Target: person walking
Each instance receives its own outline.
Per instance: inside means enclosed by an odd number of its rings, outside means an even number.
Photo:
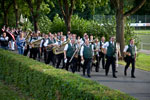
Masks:
[[[115,38],[113,35],[110,39],[110,41],[105,43],[103,46],[104,49],[106,54],[106,57],[107,61],[106,59],[105,71],[105,75],[108,76],[109,69],[110,65],[112,65],[112,69],[113,77],[116,78],[117,78],[116,73],[115,75],[116,67],[116,63],[115,65],[116,57],[116,45]]]
[[[24,33],[23,32],[21,33],[20,34],[17,38],[16,43],[18,49],[18,53],[22,55],[24,54],[25,42]]]
[[[124,75],[127,76],[127,70],[130,64],[132,64],[131,77],[132,78],[136,78],[134,74],[135,70],[135,64],[137,52],[137,49],[135,45],[134,44],[134,39],[130,39],[130,44],[125,46],[124,51],[124,53],[126,57],[126,65],[124,71]]]

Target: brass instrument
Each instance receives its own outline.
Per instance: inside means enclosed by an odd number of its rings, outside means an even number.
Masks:
[[[30,32],[26,34],[25,39],[26,43],[29,44],[29,39],[31,36],[32,32]]]
[[[54,47],[53,44],[51,44],[46,47],[46,51],[52,51]]]
[[[41,43],[41,41],[43,38],[36,40],[30,43],[31,47],[34,48],[39,48]]]
[[[96,56],[95,54],[92,59],[93,64],[96,64],[97,63]]]
[[[65,45],[69,43],[71,41],[69,40],[68,40],[64,42],[59,46],[55,46],[51,49],[53,49],[53,53],[56,55],[64,53],[64,49]]]

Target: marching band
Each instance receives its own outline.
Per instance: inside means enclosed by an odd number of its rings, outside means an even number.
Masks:
[[[92,66],[94,66],[96,72],[99,72],[100,68],[101,67],[101,68],[105,69],[105,75],[107,76],[109,71],[110,63],[112,66],[112,76],[117,79],[116,72],[116,55],[118,55],[118,51],[120,51],[120,47],[116,45],[115,39],[114,37],[110,37],[110,41],[106,42],[105,41],[105,37],[103,36],[99,42],[98,38],[94,39],[92,34],[89,39],[88,33],[84,33],[83,38],[80,38],[80,36],[77,37],[76,34],[72,34],[71,32],[67,32],[67,36],[63,35],[63,32],[59,32],[54,34],[51,33],[47,34],[41,34],[39,30],[37,33],[35,33],[31,31],[27,32],[23,32],[22,30],[18,29],[11,29],[3,27],[2,30],[3,33],[0,38],[0,44],[1,48],[8,50],[8,46],[11,47],[10,39],[16,42],[16,45],[15,45],[18,49],[19,54],[21,54],[25,56],[29,56],[29,57],[34,59],[35,60],[42,61],[42,57],[43,59],[45,64],[49,64],[51,62],[54,67],[59,68],[62,61],[62,69],[70,70],[74,73],[81,70],[82,67],[83,71],[83,75],[85,75],[87,69],[87,77],[91,77]],[[132,63],[133,59],[129,57],[130,61],[129,59],[128,61],[124,72],[126,76],[128,65],[131,63],[133,64],[132,70],[132,78],[135,78],[134,73],[134,63]],[[133,49],[128,46],[129,47],[124,50],[124,52],[129,52],[133,55],[130,56],[134,55],[132,51]],[[14,36],[7,37],[7,31],[8,33]],[[100,66],[100,65],[102,61],[102,67]],[[16,40],[13,39],[15,36]],[[106,65],[105,62],[105,58],[106,60]],[[25,34],[25,38],[23,37]],[[27,53],[30,52],[30,54]]]

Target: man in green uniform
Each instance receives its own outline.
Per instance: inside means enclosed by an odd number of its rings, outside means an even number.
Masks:
[[[76,64],[77,60],[74,56],[71,62],[70,61],[70,60],[72,57],[77,47],[75,41],[76,41],[76,37],[77,36],[73,35],[71,41],[71,43],[66,44],[66,45],[64,49],[64,60],[66,64],[65,68],[66,66],[66,70],[68,70],[70,64],[71,66],[72,72],[74,73],[77,69],[77,65]]]
[[[118,77],[115,75],[116,67],[115,63],[116,59],[116,47],[115,38],[112,36],[110,39],[110,41],[105,43],[103,46],[103,48],[104,48],[106,52],[105,51],[107,60],[106,63],[105,67],[105,71],[106,77],[108,75],[110,64],[112,65],[112,69],[113,77],[116,78]]]
[[[134,39],[130,39],[130,44],[125,46],[124,51],[124,52],[126,56],[126,65],[124,70],[124,74],[126,77],[127,73],[127,70],[131,62],[132,65],[131,76],[131,78],[136,78],[134,74],[135,70],[135,63],[136,59],[137,49],[135,45],[134,44]]]
[[[88,77],[92,77],[90,76],[90,72],[92,64],[93,50],[93,45],[89,44],[89,40],[87,40],[89,39],[85,40],[85,46],[84,44],[81,48],[80,54],[81,58],[81,61],[84,61],[83,71],[83,75],[85,75],[85,71],[87,68],[87,73]]]

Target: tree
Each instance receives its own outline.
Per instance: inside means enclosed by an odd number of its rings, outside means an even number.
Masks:
[[[129,16],[137,11],[143,6],[146,1],[147,0],[141,0],[138,5],[132,7],[132,9],[130,6],[128,10],[127,8],[125,9],[124,3],[125,5],[124,1],[125,2],[124,0],[110,0],[112,4],[113,4],[115,9],[116,9],[116,40],[119,44],[120,42],[121,49],[121,53],[123,56],[123,51],[125,43],[124,38],[124,21],[127,16]],[[126,1],[126,4],[130,5],[131,2],[134,2],[135,4],[135,0],[129,0],[131,1]],[[126,12],[123,11],[126,10]]]
[[[57,0],[57,1],[59,4],[60,9],[64,19],[67,30],[67,31],[71,31],[71,17],[73,13],[74,9],[78,8],[77,7],[81,8],[82,12],[86,7],[85,5],[89,5],[90,8],[94,10],[96,6],[100,6],[104,5],[107,1],[108,0]]]
[[[37,22],[39,15],[38,11],[40,10],[40,6],[43,0],[34,0],[36,1],[32,0],[26,0],[27,3],[29,7],[31,14],[32,19],[34,26],[34,31],[37,32],[38,30],[38,22]]]
[[[0,3],[1,1],[1,6],[3,14],[4,21],[4,25],[6,25],[7,27],[8,23],[8,16],[9,10],[11,6],[13,3],[11,0],[1,0]]]
[[[18,9],[18,5],[16,1],[17,0],[13,0],[14,12],[15,12],[16,22],[16,27],[18,27],[19,21],[19,14]]]

